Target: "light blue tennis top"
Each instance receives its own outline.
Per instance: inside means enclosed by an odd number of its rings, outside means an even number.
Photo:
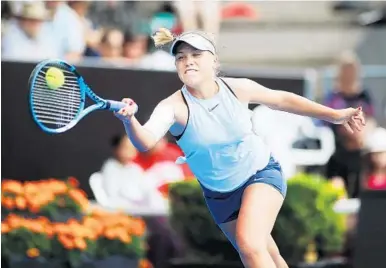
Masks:
[[[251,118],[251,112],[246,105],[240,102],[231,90],[221,79],[216,79],[219,86],[219,92],[213,97],[209,99],[199,99],[190,94],[185,86],[181,89],[182,93],[186,100],[189,110],[189,118],[184,133],[177,142],[185,155],[185,160],[196,177],[203,186],[213,191],[222,192],[227,192],[232,191],[243,185],[249,178],[259,170],[264,169],[268,163],[270,158],[270,151],[268,147],[260,137],[254,133]]]

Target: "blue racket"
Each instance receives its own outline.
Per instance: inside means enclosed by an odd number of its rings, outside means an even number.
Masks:
[[[32,72],[29,81],[30,94],[29,98],[30,104],[30,109],[34,120],[41,129],[46,132],[55,134],[64,132],[72,128],[84,117],[94,111],[99,110],[103,110],[118,111],[126,105],[122,102],[104,99],[96,95],[85,82],[83,78],[77,71],[75,67],[61,60],[47,60],[38,64]],[[86,95],[95,103],[85,108],[86,101]]]

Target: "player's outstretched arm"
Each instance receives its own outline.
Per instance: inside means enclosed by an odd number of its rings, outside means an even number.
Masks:
[[[172,104],[165,100],[161,101],[154,109],[148,121],[143,125],[136,119],[135,114],[137,106],[133,100],[129,99],[124,99],[121,101],[127,104],[127,105],[115,114],[123,123],[127,134],[134,146],[140,151],[147,151],[153,148],[162,138],[174,123],[175,121],[174,109]]]
[[[265,87],[249,79],[233,79],[232,86],[236,89],[243,100],[249,103],[257,103],[265,105],[277,110],[285,111],[290,113],[317,118],[323,120],[336,124],[343,124],[349,132],[360,131],[364,128],[365,122],[361,107],[344,109],[333,109],[310,100],[304,97],[289,92],[278,90],[273,90]]]

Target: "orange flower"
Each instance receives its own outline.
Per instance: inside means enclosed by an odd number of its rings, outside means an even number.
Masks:
[[[26,253],[28,257],[33,258],[35,258],[39,256],[40,255],[40,251],[36,248],[32,248],[28,249]]]
[[[23,219],[14,214],[9,214],[6,220],[6,221],[9,225],[12,228],[10,229],[15,229],[21,227],[23,224]]]
[[[82,238],[75,238],[74,240],[74,244],[75,248],[77,248],[81,250],[85,250],[87,247],[87,245],[84,239]]]
[[[40,189],[39,188],[37,184],[35,183],[37,182],[25,182],[24,185],[24,193],[27,194],[31,194],[38,193]]]
[[[2,201],[2,205],[9,210],[10,210],[14,209],[15,205],[15,201],[11,198],[4,198]]]
[[[87,201],[87,196],[82,190],[78,189],[72,189],[69,191],[69,195],[74,201],[75,199],[75,201],[80,203],[85,201],[86,199]]]
[[[104,234],[106,238],[110,239],[111,240],[115,238],[116,236],[115,231],[112,229],[107,229],[109,230],[105,230]]]
[[[43,224],[50,224],[50,220],[48,218],[41,216],[39,216],[36,220]]]
[[[99,217],[110,216],[111,213],[110,213],[105,210],[98,208],[93,208],[92,211],[91,216],[94,218]]]
[[[68,185],[65,182],[57,180],[52,180],[48,183],[50,184],[47,186],[53,193],[58,194],[62,194],[66,193],[68,189]]]
[[[23,193],[23,187],[20,181],[11,180],[7,180],[2,182],[2,192],[7,192],[16,194],[20,194]]]
[[[25,198],[21,196],[17,196],[15,200],[16,206],[17,208],[21,210],[25,210],[27,206],[27,202]]]
[[[69,192],[69,196],[78,204],[79,204],[82,209],[82,210],[86,210],[88,207],[89,203],[87,197],[87,196],[82,190],[78,189],[71,189]]]
[[[74,248],[74,244],[73,240],[69,237],[65,235],[59,235],[58,238],[59,242],[67,249],[70,250]]]
[[[10,227],[7,223],[2,222],[1,225],[1,233],[4,234],[2,233],[7,233],[9,232],[11,228]]]
[[[100,234],[92,230],[88,230],[88,232],[86,233],[84,237],[87,239],[92,240],[90,241],[94,241],[98,238],[98,234]]]
[[[54,232],[58,234],[63,235],[71,234],[72,232],[71,227],[67,225],[62,223],[56,223],[58,224],[53,224],[53,226],[52,226],[54,230]]]
[[[50,238],[52,238],[54,234],[54,229],[50,226],[45,226],[45,231],[46,235]]]
[[[146,228],[146,226],[143,220],[138,219],[134,219],[136,220],[133,220],[132,225],[130,229],[130,230],[133,235],[140,236],[144,235]]]
[[[69,177],[68,180],[68,182],[72,187],[77,188],[79,187],[79,181],[74,177]]]
[[[44,233],[45,229],[43,225],[40,223],[36,221],[29,221],[31,222],[27,222],[27,226],[29,230],[35,233]]]
[[[142,259],[139,261],[138,268],[153,268],[153,264],[152,266],[151,262],[146,259]]]
[[[124,242],[123,243],[127,244],[131,243],[132,240],[130,236],[126,233],[120,233],[118,237],[120,241]]]
[[[29,211],[33,213],[38,213],[40,210],[41,205],[39,201],[35,200],[29,200],[28,203],[29,203],[28,206]]]

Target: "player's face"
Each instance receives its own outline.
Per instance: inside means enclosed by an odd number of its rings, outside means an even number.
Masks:
[[[200,85],[209,81],[212,81],[216,74],[216,57],[211,53],[207,51],[202,51],[195,48],[185,43],[181,44],[175,57],[176,68],[178,73],[179,77],[184,84],[192,88],[196,88],[200,86]]]

